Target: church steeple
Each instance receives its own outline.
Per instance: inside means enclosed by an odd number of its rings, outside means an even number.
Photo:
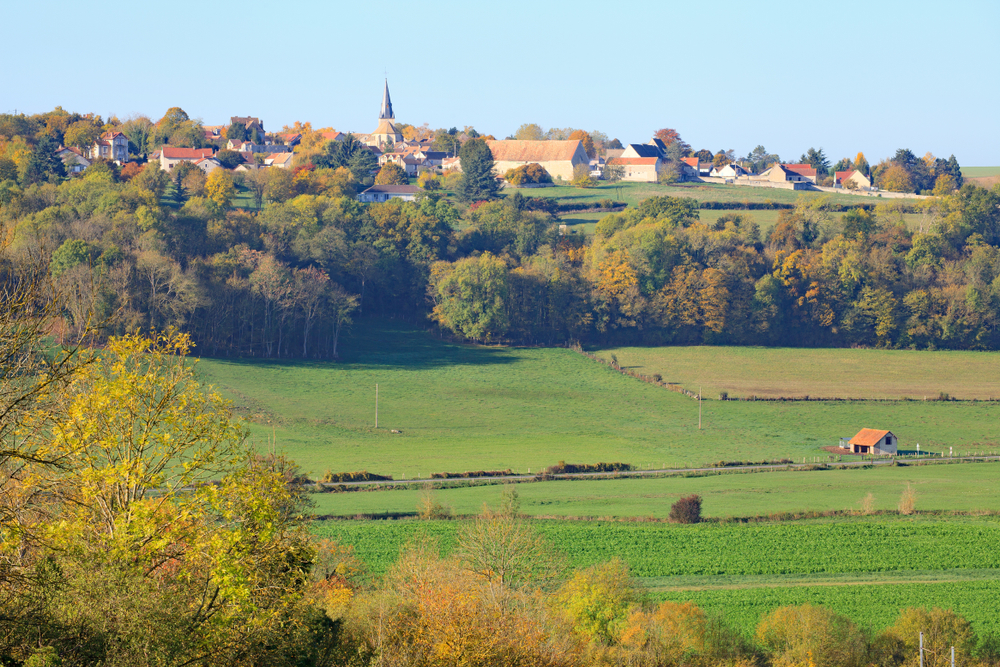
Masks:
[[[383,99],[379,119],[381,120],[385,119],[390,120],[394,120],[394,116],[387,83],[387,79],[386,79]]]

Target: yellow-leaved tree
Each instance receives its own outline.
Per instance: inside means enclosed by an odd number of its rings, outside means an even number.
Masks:
[[[200,385],[186,356],[191,347],[188,335],[170,331],[154,336],[130,335],[113,339],[63,387],[53,387],[44,407],[25,418],[18,435],[36,455],[18,470],[6,492],[19,495],[18,513],[0,527],[0,554],[7,563],[32,573],[18,599],[31,602],[31,618],[41,619],[10,652],[27,658],[31,646],[48,647],[74,664],[187,664],[198,662],[264,660],[279,636],[293,636],[309,606],[305,594],[314,551],[298,523],[302,504],[287,483],[291,466],[278,457],[254,457],[246,441],[247,429],[233,418],[230,406],[214,391]]]
[[[216,169],[208,176],[205,186],[205,195],[221,209],[225,209],[229,207],[232,200],[235,195],[235,188],[232,175],[228,170],[222,169]]]

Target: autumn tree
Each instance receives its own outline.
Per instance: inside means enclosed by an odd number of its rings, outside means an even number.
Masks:
[[[65,132],[63,142],[66,146],[70,146],[89,149],[96,141],[101,133],[101,128],[97,126],[90,120],[82,120],[70,125]]]
[[[904,166],[890,162],[884,169],[880,170],[878,178],[878,185],[883,189],[893,192],[914,192],[914,185],[910,175]]]
[[[232,200],[235,195],[235,188],[232,173],[227,170],[219,168],[214,170],[208,176],[205,186],[205,194],[220,210],[224,210],[230,206]]]
[[[765,647],[783,664],[811,664],[817,667],[858,667],[865,664],[866,650],[865,638],[861,630],[847,618],[825,607],[806,604],[799,606],[790,606],[778,608],[760,620],[756,632],[757,640]]]
[[[539,125],[532,123],[527,123],[521,125],[514,134],[513,138],[517,140],[528,140],[537,141],[545,139],[545,133]]]
[[[583,130],[574,130],[568,137],[569,140],[580,140],[589,158],[593,159],[596,155],[595,144],[590,134]]]
[[[375,178],[375,185],[404,185],[408,184],[408,178],[404,169],[398,165],[392,162],[387,162],[382,167]]]
[[[625,627],[630,612],[639,600],[638,593],[628,568],[622,561],[617,559],[577,571],[558,591],[556,598],[576,631],[586,639],[610,645],[618,642]]]
[[[853,168],[866,175],[869,175],[870,171],[870,167],[868,162],[863,153],[859,151],[853,162]]]
[[[691,147],[687,142],[683,141],[681,137],[677,131],[671,128],[662,128],[655,132],[654,137],[664,143],[668,148],[675,145],[681,154],[686,153],[691,151]]]

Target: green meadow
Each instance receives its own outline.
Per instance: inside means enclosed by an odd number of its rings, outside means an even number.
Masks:
[[[916,508],[921,511],[1000,512],[1000,463],[965,463],[810,470],[781,470],[747,473],[723,472],[702,476],[643,477],[594,480],[562,480],[516,484],[523,514],[535,517],[626,517],[666,519],[673,503],[683,496],[697,494],[703,498],[702,514],[709,518],[755,517],[787,512],[861,511],[864,499],[871,493],[869,509],[878,512],[894,511],[907,485],[916,493]],[[313,494],[314,510],[317,515],[350,517],[361,514],[413,513],[426,490],[410,489]],[[485,484],[433,490],[434,498],[460,516],[478,513],[484,504],[499,507],[503,484]]]
[[[1000,407],[993,403],[925,402],[790,402],[704,401],[700,431],[697,401],[674,392],[629,378],[565,348],[484,347],[449,343],[399,321],[362,320],[344,340],[342,362],[203,359],[197,367],[202,380],[218,388],[249,421],[253,439],[261,448],[273,446],[294,458],[308,472],[367,470],[400,478],[429,476],[432,472],[511,468],[522,473],[559,462],[623,461],[641,468],[696,467],[723,460],[809,459],[828,455],[823,449],[867,426],[892,429],[906,446],[921,443],[923,451],[966,453],[988,450],[997,440]],[[913,362],[914,374],[943,354],[923,352]],[[379,387],[379,429],[374,428],[376,383]],[[784,350],[788,363],[803,351]]]
[[[994,166],[992,167],[962,167],[961,170],[963,177],[967,177],[978,178],[985,177],[1000,176],[1000,166]]]

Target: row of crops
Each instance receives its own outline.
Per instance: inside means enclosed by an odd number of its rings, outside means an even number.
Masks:
[[[1000,635],[1000,622],[995,611],[1000,608],[1000,580],[966,582],[917,583],[805,586],[672,592],[655,594],[655,598],[677,601],[691,601],[707,611],[720,613],[731,626],[750,637],[760,619],[775,608],[806,603],[823,604],[848,617],[861,626],[876,632],[893,624],[901,609],[915,607],[951,609],[971,622],[977,634]]]
[[[657,523],[537,521],[536,526],[560,549],[573,566],[585,566],[619,557],[627,563],[636,577],[660,577],[684,575],[748,575],[875,572],[969,568],[1000,570],[1000,521],[992,518],[938,519],[881,518],[849,520],[784,523],[674,525]],[[439,540],[445,552],[454,544],[456,523],[452,521],[333,521],[314,524],[315,533],[353,546],[372,574],[382,574],[397,557],[402,546],[421,535]]]

